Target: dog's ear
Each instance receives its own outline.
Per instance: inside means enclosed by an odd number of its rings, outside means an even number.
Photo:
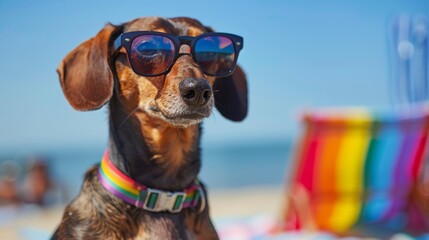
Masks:
[[[225,117],[230,120],[235,121],[241,121],[247,116],[248,106],[248,100],[247,81],[246,76],[244,72],[239,65],[237,66],[234,72],[231,76],[223,78],[217,78],[214,83],[213,88],[215,100],[215,105],[219,112]]]
[[[111,98],[113,91],[113,75],[109,63],[112,52],[112,35],[116,32],[118,28],[108,23],[97,35],[81,44],[67,55],[60,64],[57,70],[64,95],[71,105],[75,110],[85,111],[99,109]]]

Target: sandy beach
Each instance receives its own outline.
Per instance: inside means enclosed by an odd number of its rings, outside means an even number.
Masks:
[[[250,232],[257,233],[272,226],[271,224],[279,218],[283,204],[283,186],[252,186],[232,189],[218,189],[209,191],[209,198],[212,218],[219,233],[224,235],[222,239],[249,239],[246,232]],[[35,240],[48,239],[59,223],[65,206],[57,206],[45,209],[28,207],[20,210],[3,208],[0,212],[0,240]],[[289,232],[282,235],[267,237],[269,239],[285,240],[296,239],[336,239],[336,237],[330,234],[316,233],[309,233]],[[415,239],[404,234],[392,234],[383,236],[364,238],[351,238],[354,239],[381,239],[410,240]],[[417,239],[429,239],[429,234]],[[373,231],[370,235],[374,235]]]
[[[209,198],[211,209],[211,216],[215,221],[232,218],[241,217],[259,216],[260,215],[276,217],[281,209],[282,189],[280,186],[255,186],[250,187],[222,190],[214,190],[209,192]],[[60,221],[64,206],[59,206],[45,209],[31,208],[22,210],[12,209],[3,209],[0,216],[2,220],[0,223],[0,239],[15,240],[33,240],[44,239],[52,233]]]

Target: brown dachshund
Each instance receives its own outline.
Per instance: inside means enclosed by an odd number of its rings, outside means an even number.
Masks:
[[[233,34],[217,33],[193,19],[183,17],[171,18],[148,17],[136,19],[118,26],[108,24],[94,37],[83,43],[66,56],[57,70],[65,97],[74,108],[81,111],[96,110],[109,103],[109,144],[101,164],[93,167],[86,173],[80,194],[66,207],[62,221],[51,239],[219,239],[210,219],[206,191],[197,178],[201,166],[200,155],[201,121],[212,113],[214,105],[225,118],[235,121],[242,121],[247,114],[247,87],[246,78],[240,67],[235,67],[238,54],[243,45],[242,38]]]

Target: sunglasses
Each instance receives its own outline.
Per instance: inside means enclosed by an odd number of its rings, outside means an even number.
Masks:
[[[114,42],[115,54],[117,54],[122,46],[125,47],[129,63],[134,72],[142,76],[157,76],[162,75],[170,71],[175,62],[180,55],[179,52],[181,45],[185,44],[190,46],[192,56],[195,62],[198,63],[202,71],[209,76],[224,77],[231,75],[234,71],[236,64],[239,52],[243,47],[243,38],[236,35],[224,33],[206,33],[196,37],[182,36],[176,36],[169,34],[159,32],[143,31],[122,33]]]

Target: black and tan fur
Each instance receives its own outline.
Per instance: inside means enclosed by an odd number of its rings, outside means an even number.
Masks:
[[[242,70],[238,67],[232,76],[219,79],[207,76],[202,72],[189,54],[181,54],[168,74],[156,77],[145,77],[137,75],[130,67],[123,48],[117,57],[112,58],[114,40],[121,32],[138,31],[158,31],[178,35],[196,36],[210,30],[196,20],[188,18],[166,18],[151,17],[136,19],[119,26],[108,24],[94,37],[81,44],[64,58],[58,69],[61,84],[64,94],[69,102],[75,109],[83,111],[98,109],[107,103],[109,108],[109,145],[110,159],[116,167],[141,184],[168,191],[180,191],[190,184],[198,175],[201,166],[200,155],[201,120],[211,114],[214,105],[224,117],[234,121],[241,121],[247,115],[247,91],[246,78]],[[106,191],[99,182],[97,172],[99,166],[95,166],[86,173],[80,194],[66,207],[62,220],[52,239],[214,239],[218,237],[210,219],[208,206],[202,213],[187,208],[180,213],[152,213],[127,204]],[[185,117],[192,109],[183,102],[178,89],[180,83],[187,78],[206,79],[212,88],[209,101],[200,112],[207,112],[205,117],[189,119]]]

